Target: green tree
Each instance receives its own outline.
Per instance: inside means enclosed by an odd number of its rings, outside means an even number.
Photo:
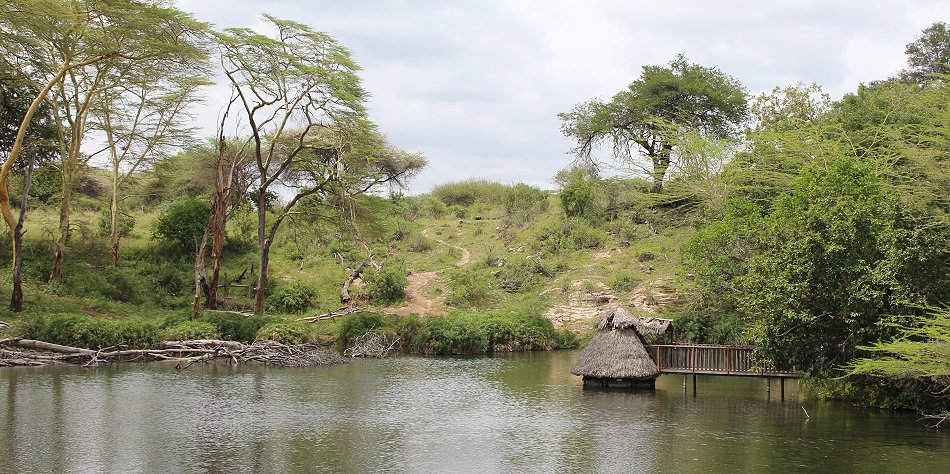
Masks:
[[[26,132],[37,109],[45,102],[50,103],[60,141],[62,186],[59,231],[54,243],[54,256],[49,279],[54,282],[61,281],[69,229],[72,188],[81,167],[91,155],[81,153],[88,120],[99,94],[115,85],[109,80],[117,71],[140,64],[170,64],[203,60],[206,56],[200,41],[208,26],[164,2],[127,0],[68,1],[56,0],[9,0],[0,5],[0,58],[30,81],[37,95],[24,115],[15,141],[0,173],[0,212],[11,230],[17,225],[10,209],[6,182],[10,170],[20,154]]]
[[[908,67],[900,72],[899,77],[904,81],[922,84],[936,79],[938,75],[950,74],[950,26],[944,22],[937,22],[922,31],[921,35],[913,42],[907,45],[905,51],[907,57]]]
[[[936,427],[950,418],[950,406],[947,402],[947,396],[950,392],[950,309],[942,308],[922,316],[911,318],[899,327],[900,333],[898,338],[888,342],[882,342],[860,348],[869,352],[870,356],[854,360],[848,367],[848,375],[870,375],[899,380],[909,378],[918,379],[929,384],[933,388],[934,396],[944,408],[927,416],[937,420]]]
[[[871,164],[845,155],[825,165],[809,168],[795,182],[791,190],[776,202],[775,209],[764,224],[762,250],[752,257],[742,283],[743,293],[739,300],[743,311],[752,319],[751,336],[761,354],[783,369],[795,365],[813,374],[828,375],[855,355],[856,347],[893,336],[882,324],[889,316],[915,314],[916,308],[943,297],[950,289],[946,276],[950,268],[945,243],[947,236],[942,230],[921,228],[915,217],[903,212]]]
[[[704,136],[724,138],[734,135],[747,113],[746,92],[739,81],[716,68],[710,68],[690,63],[683,55],[679,55],[667,66],[644,66],[640,77],[606,103],[596,99],[578,105],[570,112],[557,115],[563,121],[561,130],[567,136],[577,141],[578,146],[573,150],[583,162],[591,162],[593,153],[602,144],[609,143],[615,160],[636,165],[635,158],[643,154],[649,161],[649,166],[641,168],[653,178],[654,192],[662,192],[664,180],[684,131],[695,130]]]
[[[275,32],[273,36],[266,36],[247,28],[232,28],[218,35],[224,72],[233,89],[232,103],[241,110],[240,119],[251,134],[249,148],[257,167],[258,185],[258,234],[259,274],[255,293],[254,312],[263,313],[270,249],[279,226],[301,200],[327,199],[329,194],[355,195],[364,193],[383,183],[397,183],[423,167],[425,163],[421,156],[407,153],[389,146],[367,118],[364,103],[368,95],[362,86],[358,73],[359,69],[349,51],[328,35],[301,24],[264,15],[263,19]],[[277,184],[289,188],[290,197],[272,218],[268,219],[267,195]]]

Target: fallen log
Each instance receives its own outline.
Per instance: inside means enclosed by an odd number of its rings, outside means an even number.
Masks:
[[[41,365],[69,363],[93,366],[103,363],[142,361],[175,360],[179,362],[176,368],[186,368],[196,362],[225,358],[234,363],[262,362],[266,364],[288,367],[299,367],[342,363],[344,360],[320,346],[313,344],[285,344],[274,341],[257,341],[251,345],[233,341],[211,340],[165,341],[159,349],[132,349],[110,348],[95,350],[68,346],[21,338],[0,339],[0,366]]]

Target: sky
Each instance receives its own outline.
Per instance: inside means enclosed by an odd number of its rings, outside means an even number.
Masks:
[[[572,142],[561,134],[558,115],[591,98],[608,99],[638,78],[643,65],[667,64],[677,53],[685,53],[691,62],[718,68],[742,81],[751,96],[796,83],[819,83],[835,100],[866,82],[889,77],[905,66],[904,47],[934,21],[950,21],[950,2],[907,0],[767,0],[682,0],[671,2],[624,0],[230,0],[178,0],[177,7],[219,27],[261,27],[261,12],[300,22],[327,33],[349,48],[362,68],[363,85],[372,95],[369,101],[370,116],[396,147],[424,154],[430,165],[410,183],[409,193],[424,193],[441,183],[479,177],[510,184],[520,182],[552,189],[554,175],[572,162]],[[196,124],[209,136],[214,134],[217,113],[228,98],[226,87],[209,88],[206,106],[199,111]]]

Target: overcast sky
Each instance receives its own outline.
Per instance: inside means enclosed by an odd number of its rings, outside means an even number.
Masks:
[[[609,98],[639,76],[642,65],[665,64],[681,51],[693,62],[716,67],[740,80],[753,95],[795,82],[818,83],[836,100],[862,83],[890,76],[905,65],[904,46],[935,21],[950,21],[950,1],[729,0],[719,1],[452,0],[441,1],[407,0],[178,0],[178,7],[220,27],[259,25],[261,12],[309,25],[332,36],[352,50],[363,71],[364,86],[373,94],[369,104],[371,116],[395,146],[423,153],[431,164],[411,185],[412,193],[426,192],[439,183],[477,177],[508,183],[523,182],[551,189],[553,175],[571,162],[571,142],[561,135],[557,115],[590,98]],[[211,89],[208,105],[198,118],[206,132],[213,135],[215,116],[228,91]]]

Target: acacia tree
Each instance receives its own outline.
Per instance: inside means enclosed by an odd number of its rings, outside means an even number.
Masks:
[[[578,105],[570,112],[557,115],[563,121],[561,130],[567,136],[577,141],[578,145],[573,151],[582,162],[593,163],[593,153],[603,144],[610,144],[614,159],[624,163],[636,163],[635,157],[643,155],[649,160],[649,166],[643,168],[652,178],[654,192],[662,192],[664,180],[684,131],[695,131],[704,136],[724,138],[734,135],[747,112],[746,93],[739,81],[715,68],[709,68],[690,63],[683,55],[679,55],[667,66],[644,66],[640,77],[606,103],[596,99]]]
[[[69,228],[72,187],[83,160],[81,149],[90,113],[101,92],[112,86],[108,79],[116,69],[142,63],[162,64],[200,60],[206,55],[199,42],[208,26],[162,1],[108,0],[61,1],[51,0],[9,0],[0,7],[0,45],[4,59],[30,79],[38,92],[22,120],[18,134],[0,174],[0,209],[10,230],[17,225],[10,209],[6,182],[11,168],[20,154],[25,134],[37,109],[45,101],[50,103],[60,139],[62,186],[59,233],[54,243],[54,259],[49,280],[56,282],[61,281]]]
[[[153,64],[138,65],[119,74],[110,82],[116,85],[102,92],[102,99],[94,112],[99,120],[98,126],[105,134],[110,165],[111,182],[109,222],[110,244],[110,266],[118,267],[120,238],[119,220],[121,199],[120,192],[125,181],[134,174],[167,154],[171,150],[182,146],[192,140],[193,128],[187,125],[191,116],[187,107],[197,102],[199,89],[207,83],[200,75],[202,62],[189,62],[176,67],[163,67],[155,68]]]
[[[48,162],[53,159],[53,145],[56,135],[48,107],[41,107],[34,125],[24,138],[26,159],[27,163],[23,167],[23,176],[18,219],[12,234],[12,240],[15,251],[13,258],[13,280],[11,302],[11,309],[15,312],[22,311],[23,300],[22,283],[22,250],[21,246],[25,221],[27,213],[28,197],[34,166],[38,163]],[[35,92],[24,79],[19,77],[13,71],[7,70],[0,62],[0,150],[6,151],[10,149],[17,137],[21,119],[29,107]]]
[[[366,138],[376,134],[373,125],[367,120],[364,102],[368,95],[362,86],[358,75],[359,67],[352,59],[349,51],[328,35],[301,24],[264,15],[263,19],[275,32],[271,37],[246,28],[229,29],[218,35],[223,69],[235,91],[236,101],[243,112],[242,117],[251,134],[251,153],[256,163],[258,176],[257,190],[259,274],[255,292],[254,312],[263,313],[268,274],[269,251],[278,227],[301,200],[331,189],[346,189],[350,192],[365,192],[373,186],[359,187],[366,176],[374,176],[381,170],[393,180],[421,166],[421,160],[412,159],[381,161],[378,152],[380,141]],[[293,194],[275,214],[269,216],[268,195],[281,186]]]

